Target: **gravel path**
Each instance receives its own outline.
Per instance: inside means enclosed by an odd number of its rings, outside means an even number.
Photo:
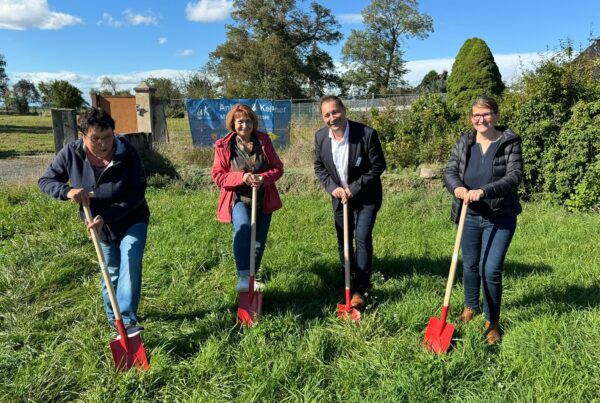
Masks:
[[[54,158],[54,153],[45,153],[40,154],[6,158],[0,158],[0,182],[8,182],[12,184],[26,185],[35,184],[39,178]]]

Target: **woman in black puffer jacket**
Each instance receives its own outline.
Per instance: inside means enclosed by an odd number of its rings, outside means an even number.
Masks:
[[[479,310],[479,289],[483,287],[483,305],[487,342],[493,344],[500,340],[499,320],[502,289],[502,273],[505,256],[516,228],[517,216],[521,211],[517,189],[523,176],[523,164],[520,138],[508,128],[495,125],[499,117],[498,103],[492,98],[487,96],[480,96],[471,106],[471,120],[474,130],[461,136],[453,148],[449,162],[444,172],[444,181],[447,188],[454,197],[452,205],[452,221],[457,222],[463,203],[469,204],[461,244],[463,260],[463,283],[465,291],[465,307],[459,320],[463,323],[470,321]]]

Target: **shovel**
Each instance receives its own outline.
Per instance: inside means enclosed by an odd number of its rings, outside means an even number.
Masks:
[[[450,299],[456,270],[458,260],[458,256],[464,225],[467,209],[467,204],[463,204],[459,221],[449,274],[442,308],[441,319],[431,317],[423,339],[423,343],[428,350],[437,354],[447,352],[450,345],[454,331],[454,326],[446,322]]]
[[[343,203],[343,209],[344,253],[345,290],[345,304],[337,304],[337,316],[342,319],[346,319],[348,317],[355,322],[359,322],[361,318],[361,313],[358,309],[351,307],[350,302],[350,249],[348,217],[348,207],[347,203]]]
[[[243,326],[251,327],[261,313],[263,293],[255,291],[254,287],[255,277],[256,242],[256,227],[257,205],[257,195],[258,187],[252,187],[251,220],[250,260],[249,291],[239,293],[238,322]]]
[[[145,352],[143,343],[140,334],[129,338],[123,323],[118,304],[99,241],[98,235],[95,229],[91,229],[90,232],[97,254],[101,270],[115,317],[115,323],[119,334],[119,338],[110,342],[109,346],[112,352],[113,359],[115,366],[118,371],[122,371],[127,370],[135,366],[142,369],[147,370],[149,366]],[[93,221],[89,206],[83,205],[84,214],[88,222]]]

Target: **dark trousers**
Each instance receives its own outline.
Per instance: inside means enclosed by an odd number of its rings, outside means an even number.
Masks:
[[[480,285],[483,289],[483,305],[485,318],[491,322],[499,321],[502,290],[502,275],[505,256],[516,228],[517,216],[486,219],[478,215],[471,215],[467,214],[461,243],[463,263],[463,282],[465,297],[465,306],[476,311],[479,307],[479,295]]]
[[[371,270],[373,254],[373,247],[372,232],[374,227],[378,209],[376,205],[366,205],[355,209],[349,206],[349,228],[350,248],[352,284],[353,292],[366,292],[370,285]],[[344,267],[344,249],[343,226],[343,208],[341,202],[339,208],[334,213],[335,225],[337,233],[339,256],[342,267]],[[356,243],[354,248],[354,239]]]

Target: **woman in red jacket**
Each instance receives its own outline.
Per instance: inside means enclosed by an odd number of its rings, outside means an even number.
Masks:
[[[271,213],[281,207],[281,202],[275,183],[283,174],[283,164],[276,153],[268,135],[257,131],[258,121],[255,113],[247,105],[235,104],[226,116],[226,126],[231,132],[215,143],[214,162],[212,168],[212,176],[215,183],[220,189],[217,213],[218,222],[233,223],[233,249],[238,273],[237,292],[247,292],[249,288],[249,262],[251,202],[252,187],[258,187],[258,206],[256,228],[256,254],[255,267],[258,272],[265,246],[271,218]]]

